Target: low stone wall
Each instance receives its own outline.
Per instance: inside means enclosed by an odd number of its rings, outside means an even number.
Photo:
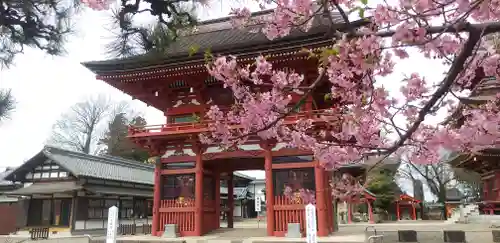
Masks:
[[[34,242],[41,243],[39,242],[48,243],[69,243],[67,242],[76,243],[91,243],[91,241],[90,237],[86,236],[76,237],[69,237],[51,238],[44,240],[32,240],[29,238],[20,237],[8,236],[1,236],[0,239],[0,243],[36,243]]]
[[[376,235],[382,235],[383,243],[415,242],[428,243],[445,243],[443,242],[458,243],[464,242],[471,243],[496,243],[500,242],[499,238],[495,239],[494,234],[496,230],[484,231],[465,231],[455,230],[433,231],[414,231],[415,233],[409,232],[412,230],[401,230],[397,231],[376,231]],[[375,235],[375,232],[371,231],[365,233],[365,238],[368,239],[368,237]],[[369,241],[376,243],[381,241],[377,239],[373,239],[373,241]],[[463,234],[465,236],[463,240],[461,236]],[[500,231],[496,231],[499,232],[500,235]],[[447,237],[444,235],[448,235]]]

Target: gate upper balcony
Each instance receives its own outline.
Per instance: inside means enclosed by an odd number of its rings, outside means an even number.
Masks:
[[[135,127],[133,126],[129,127],[128,136],[133,139],[148,138],[157,138],[162,137],[167,139],[170,138],[174,139],[191,135],[196,135],[202,133],[209,132],[209,126],[213,121],[206,120],[190,121],[189,116],[178,116],[168,119],[170,123],[158,125],[151,125],[140,127]],[[294,125],[299,119],[312,119],[314,124],[319,126],[325,124],[324,120],[322,117],[326,112],[326,110],[316,110],[296,112],[284,118],[284,125]],[[230,126],[233,129],[241,129],[243,125],[235,124]],[[196,116],[192,116],[191,120],[196,120]],[[181,122],[174,122],[179,121]]]

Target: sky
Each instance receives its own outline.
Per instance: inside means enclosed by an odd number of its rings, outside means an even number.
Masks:
[[[51,133],[51,128],[61,114],[69,109],[71,105],[89,96],[100,94],[106,94],[114,100],[131,100],[131,98],[103,82],[95,79],[95,75],[79,63],[87,61],[108,59],[104,47],[110,40],[109,25],[110,13],[85,10],[73,20],[77,23],[76,35],[70,37],[66,46],[67,54],[59,57],[51,57],[38,50],[27,49],[23,55],[18,55],[15,60],[15,65],[8,69],[0,70],[0,88],[10,88],[17,101],[17,107],[10,119],[0,123],[0,171],[7,166],[18,166],[41,150]],[[389,88],[391,92],[397,92],[401,84],[400,80],[405,73],[418,72],[430,80],[441,80],[444,68],[439,61],[426,59],[416,52],[411,59],[398,62],[396,66],[396,72],[382,81],[382,85]],[[148,124],[162,124],[165,120],[163,113],[138,101],[131,101],[133,108],[145,115]],[[206,19],[222,17],[228,14],[231,7],[242,6],[241,2],[235,2],[229,6],[226,2],[222,5],[214,4],[211,8],[200,13],[200,17]],[[252,171],[246,174],[259,178],[263,178],[265,173]]]

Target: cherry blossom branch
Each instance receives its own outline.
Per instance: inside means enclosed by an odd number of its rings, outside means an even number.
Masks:
[[[236,141],[249,136],[256,135],[260,132],[267,130],[272,127],[276,125],[277,123],[291,114],[294,113],[295,110],[300,107],[302,103],[306,100],[308,96],[318,85],[322,81],[325,74],[325,69],[321,67],[319,74],[313,83],[308,87],[306,92],[302,95],[301,99],[290,109],[284,113],[282,114],[276,119],[270,123],[261,128],[249,133],[244,134],[240,136],[235,137],[234,140]]]
[[[455,61],[450,68],[448,74],[443,81],[440,87],[436,91],[431,98],[426,104],[420,111],[418,115],[417,119],[404,135],[392,147],[388,149],[388,152],[391,153],[395,152],[398,148],[402,146],[408,138],[410,138],[424,120],[429,111],[444,94],[448,91],[462,69],[464,64],[469,56],[471,56],[475,46],[479,41],[482,36],[482,33],[488,33],[487,30],[491,31],[495,28],[490,27],[488,30],[488,26],[480,25],[478,26],[464,26],[469,32],[469,38],[465,44],[462,50],[455,60]],[[498,30],[500,30],[500,23],[496,23]]]

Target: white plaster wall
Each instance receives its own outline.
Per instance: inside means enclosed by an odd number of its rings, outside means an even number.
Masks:
[[[234,205],[233,214],[234,217],[240,217],[242,216],[241,207],[240,201],[234,201]]]
[[[103,220],[90,220],[84,221],[86,220],[76,220],[75,225],[75,229],[100,229],[105,228],[106,226],[106,220],[103,225]],[[104,227],[103,226],[104,224]]]
[[[119,224],[134,224],[134,220],[132,219],[120,219],[118,223]]]
[[[142,226],[142,225],[150,223],[152,221],[150,221],[146,218],[142,219],[135,219],[135,224],[138,226]]]

